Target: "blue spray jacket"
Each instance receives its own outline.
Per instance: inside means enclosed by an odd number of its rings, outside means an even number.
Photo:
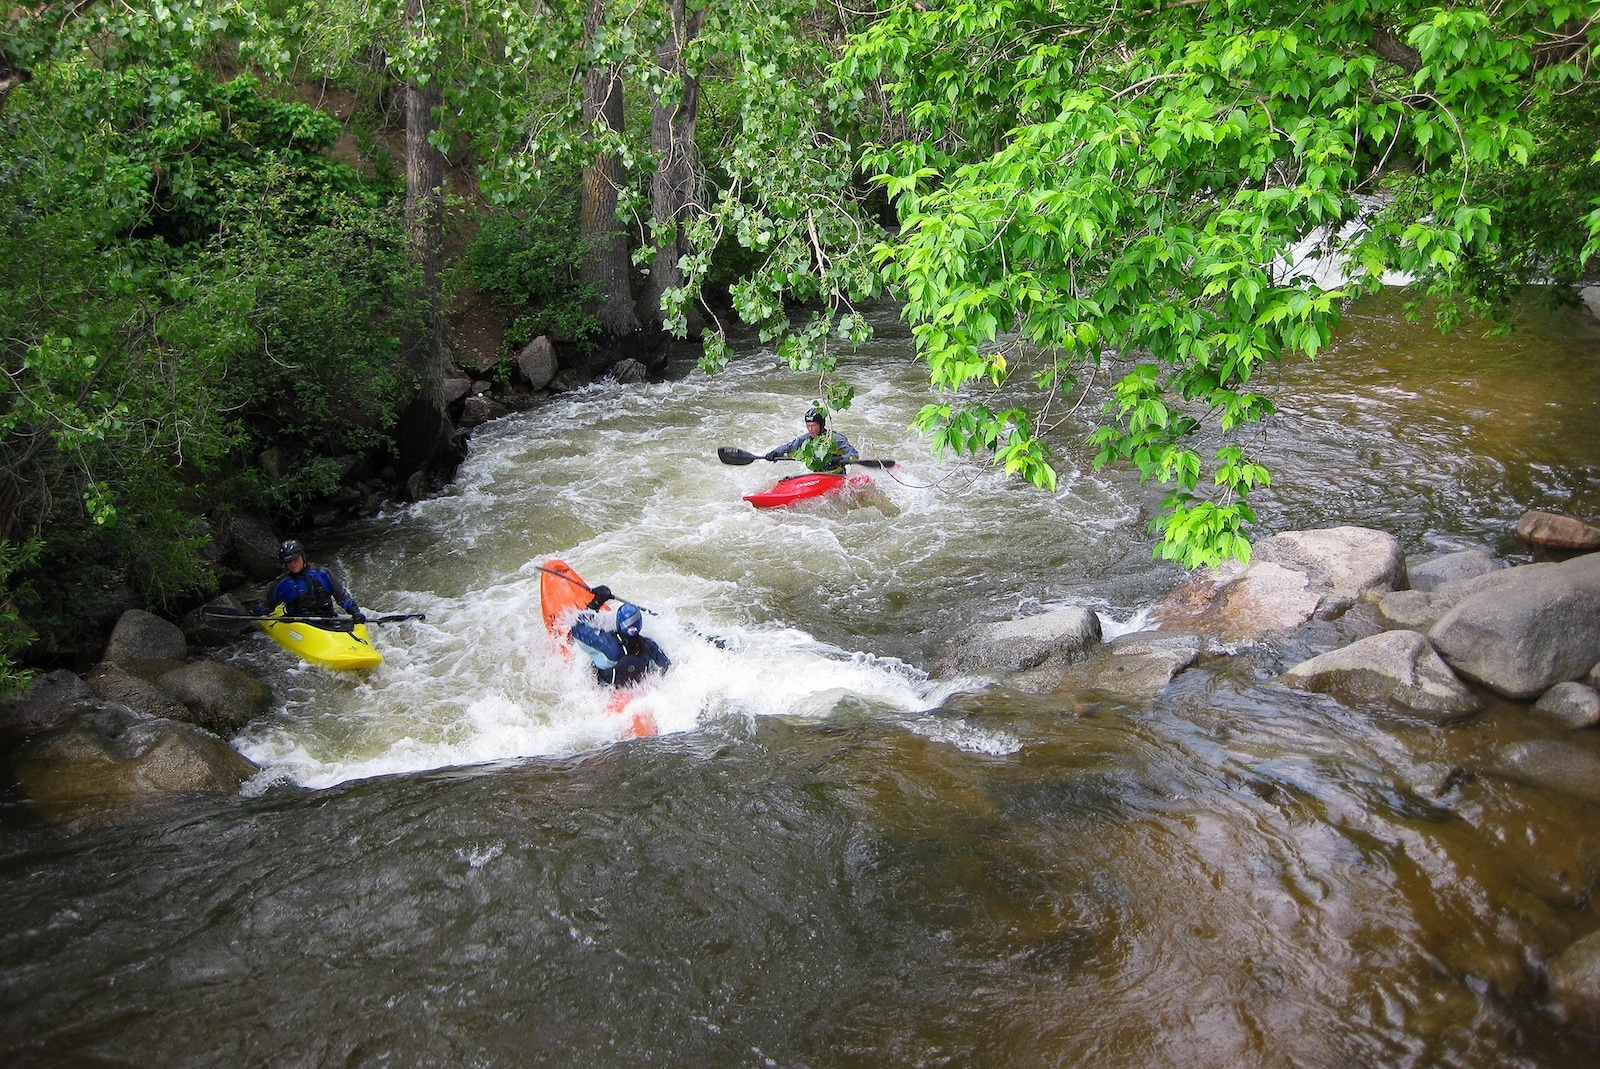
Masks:
[[[610,686],[625,687],[638,683],[653,669],[665,672],[671,665],[670,659],[654,641],[642,635],[627,635],[595,626],[597,618],[594,612],[586,611],[579,614],[569,633],[571,638],[592,659],[599,682]]]
[[[307,564],[299,574],[286,574],[279,578],[269,595],[269,604],[282,603],[286,615],[331,617],[335,615],[334,607],[336,603],[347,612],[355,613],[358,604],[339,579],[325,569]]]

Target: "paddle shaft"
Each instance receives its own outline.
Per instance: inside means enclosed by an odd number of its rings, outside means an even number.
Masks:
[[[209,626],[219,630],[240,630],[256,623],[300,623],[314,625],[326,630],[349,630],[356,622],[347,617],[271,616],[257,615],[243,609],[235,610],[225,606],[205,606],[202,611],[209,619]],[[412,620],[425,620],[425,614],[416,613],[412,614],[398,614],[365,618],[366,623],[388,623]]]
[[[765,457],[732,447],[720,447],[717,451],[719,459],[724,464],[743,466]],[[897,462],[892,459],[854,459],[841,461],[838,463],[863,467],[885,469],[895,467]],[[798,458],[790,456],[775,459],[790,460],[797,460]]]

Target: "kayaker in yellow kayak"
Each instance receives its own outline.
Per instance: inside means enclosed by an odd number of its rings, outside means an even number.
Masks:
[[[335,605],[347,612],[355,623],[363,623],[366,619],[357,602],[338,578],[326,569],[308,564],[305,558],[303,546],[298,540],[283,541],[280,548],[280,558],[286,570],[269,591],[266,606],[252,607],[260,614],[270,611],[271,605],[282,604],[284,616],[315,617],[336,617]]]
[[[826,412],[817,408],[807,409],[804,417],[807,433],[796,439],[765,454],[764,460],[773,461],[793,457],[803,460],[812,472],[826,474],[843,474],[845,462],[859,459],[859,453],[844,436],[836,431],[828,432],[825,428]]]

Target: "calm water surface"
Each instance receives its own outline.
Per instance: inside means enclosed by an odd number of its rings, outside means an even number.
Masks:
[[[866,455],[902,461],[854,501],[759,513],[739,500],[788,469],[718,465],[719,444],[762,452],[792,437],[816,384],[753,348],[725,374],[632,388],[601,385],[483,429],[455,487],[314,547],[376,612],[426,612],[427,622],[382,630],[386,665],[363,681],[293,666],[262,637],[228,653],[273,683],[280,708],[235,742],[265,769],[242,798],[187,802],[134,822],[67,835],[12,802],[0,820],[0,1064],[66,1066],[1594,1066],[1600,1038],[1555,1019],[1542,995],[1543,962],[1600,925],[1600,808],[1475,773],[1496,745],[1555,732],[1511,703],[1442,729],[1280,688],[1280,670],[1341,640],[1339,623],[1196,667],[1148,704],[1014,693],[977,679],[933,680],[927,671],[948,642],[970,625],[1069,604],[1094,606],[1111,632],[1127,629],[1182,576],[1152,559],[1145,525],[1162,495],[1125,474],[1069,470],[1051,495],[929,451],[905,426],[930,393],[901,330],[887,314],[873,348],[850,363],[859,399],[836,423]],[[1480,545],[1526,560],[1508,531],[1529,507],[1600,517],[1600,323],[1575,313],[1543,315],[1510,339],[1433,335],[1384,299],[1355,308],[1331,352],[1267,377],[1281,414],[1259,446],[1276,479],[1258,505],[1263,532],[1350,523],[1389,529],[1415,554]],[[665,734],[625,743],[597,688],[549,647],[538,621],[538,564],[554,556],[654,611],[647,624],[676,662],[649,701]],[[1063,456],[1077,461],[1094,391],[1056,434]]]

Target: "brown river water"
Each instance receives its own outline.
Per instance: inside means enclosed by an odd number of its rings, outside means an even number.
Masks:
[[[878,341],[846,364],[859,398],[835,423],[866,455],[902,461],[854,501],[759,513],[740,500],[786,469],[718,465],[721,444],[762,452],[794,436],[816,383],[751,345],[726,373],[629,388],[603,384],[482,429],[458,483],[440,497],[376,517],[312,552],[343,570],[369,612],[426,612],[428,620],[381,631],[386,664],[362,680],[292,665],[261,636],[224,653],[272,683],[280,708],[234,741],[264,769],[241,798],[186,800],[135,819],[70,834],[41,822],[13,790],[0,810],[0,1063],[9,1066],[574,1066],[841,1067],[1596,1066],[1600,1035],[1554,1015],[1544,995],[1544,963],[1600,924],[1600,807],[1478,772],[1495,746],[1561,731],[1510,702],[1444,728],[1283,688],[1280,671],[1343,640],[1337,621],[1196,666],[1145,704],[1015,692],[979,679],[930,678],[937,655],[968,626],[1064,605],[1093,606],[1110,634],[1131,629],[1182,573],[1152,559],[1146,524],[1162,493],[1122,472],[1081,471],[1089,399],[1056,433],[1065,473],[1055,494],[1020,486],[969,460],[933,456],[906,424],[931,395],[901,326],[883,314]],[[1532,507],[1600,519],[1600,322],[1582,312],[1537,313],[1512,337],[1439,336],[1384,296],[1353,308],[1329,353],[1266,376],[1281,413],[1256,444],[1275,476],[1257,504],[1261,533],[1349,523],[1389,530],[1415,555],[1483,545],[1514,561],[1533,559],[1510,531]],[[586,674],[554,654],[538,621],[538,565],[554,556],[652,610],[648,625],[675,661],[650,700],[663,734],[627,742]]]

